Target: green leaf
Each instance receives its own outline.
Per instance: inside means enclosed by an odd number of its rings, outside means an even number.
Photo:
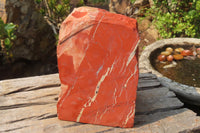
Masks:
[[[10,30],[14,30],[16,27],[17,26],[12,23],[9,23],[5,25],[5,29],[6,31]]]
[[[49,4],[50,9],[54,9],[56,5],[56,0],[50,0],[48,4]]]
[[[10,45],[11,43],[10,39],[8,38],[7,37],[4,41],[5,45]]]
[[[45,10],[44,9],[40,9],[39,12],[43,15],[45,15]]]
[[[188,15],[193,16],[196,14],[196,10],[190,10],[188,13]]]
[[[136,1],[134,0],[130,0],[132,4]]]
[[[58,4],[56,8],[56,9],[58,13],[62,11],[63,7],[63,5],[59,4]]]
[[[197,1],[196,6],[196,10],[198,10],[199,12],[200,8],[200,1]]]
[[[64,5],[65,4],[69,4],[70,0],[63,0]]]
[[[41,0],[35,0],[36,3],[39,4],[43,1]]]
[[[12,45],[10,39],[8,38],[7,37],[4,41],[5,47],[8,51],[10,49]]]
[[[17,38],[16,35],[14,35],[9,39],[14,40]]]

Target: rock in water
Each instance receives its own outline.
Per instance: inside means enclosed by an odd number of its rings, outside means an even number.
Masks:
[[[138,81],[138,65],[137,48],[139,40],[139,36],[137,28],[136,20],[122,15],[111,13],[101,9],[88,7],[81,7],[74,10],[66,19],[61,26],[59,37],[59,43],[57,49],[58,66],[61,83],[61,92],[57,106],[57,110],[59,119],[64,120],[111,126],[128,127],[133,127],[135,111],[136,92]]]

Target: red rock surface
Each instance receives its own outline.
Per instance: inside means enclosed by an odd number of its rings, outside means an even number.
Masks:
[[[57,48],[58,65],[61,84],[61,92],[57,106],[57,111],[59,119],[64,120],[111,126],[128,127],[133,127],[135,111],[136,92],[138,81],[138,67],[137,48],[139,37],[137,29],[136,20],[118,14],[114,14],[101,9],[86,7],[81,7],[74,10],[66,19],[62,24],[59,37],[59,44]]]

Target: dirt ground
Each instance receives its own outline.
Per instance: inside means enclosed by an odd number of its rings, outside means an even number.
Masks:
[[[138,24],[138,29],[140,36],[139,52],[139,56],[140,56],[142,52],[145,48],[147,46],[151,44],[156,41],[157,41],[158,37],[159,39],[159,34],[155,27],[152,23],[150,19],[146,18],[142,19],[142,21],[139,17],[137,20]]]
[[[145,33],[141,34],[140,33],[140,37],[139,50],[139,56],[140,56],[142,52],[145,48],[147,46],[156,41],[156,40],[149,35],[148,35]]]

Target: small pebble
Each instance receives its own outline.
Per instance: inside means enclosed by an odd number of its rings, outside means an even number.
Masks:
[[[188,50],[183,50],[181,53],[181,55],[185,56],[189,56],[192,55],[192,51]]]
[[[178,60],[182,60],[184,58],[181,54],[177,54],[172,56],[175,58],[173,59]]]
[[[166,50],[166,51],[173,52],[173,49],[171,47],[167,47]]]
[[[177,48],[176,47],[175,52],[181,53],[184,49],[182,48]]]
[[[167,56],[171,54],[172,53],[168,51],[165,51],[161,52],[161,55],[166,55]]]
[[[167,61],[171,61],[169,62],[173,61],[173,57],[174,56],[171,55],[167,56]]]
[[[166,56],[161,54],[161,55],[158,56],[158,60],[161,61],[165,61],[166,60]]]

